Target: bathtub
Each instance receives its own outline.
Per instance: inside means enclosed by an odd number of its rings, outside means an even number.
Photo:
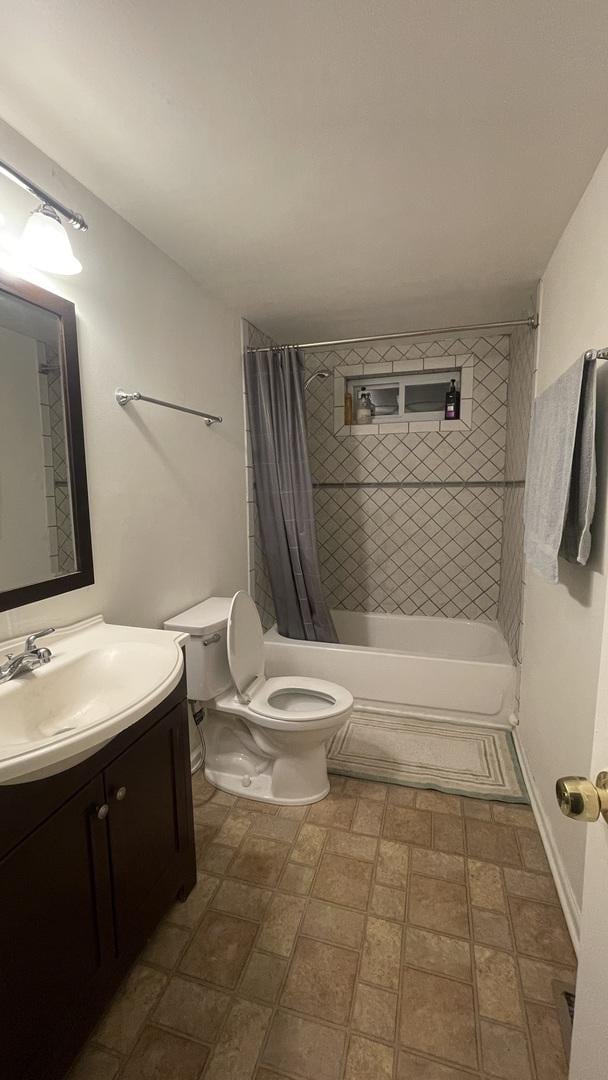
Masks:
[[[515,672],[506,642],[497,624],[436,617],[410,616],[337,610],[332,612],[340,643],[305,642],[282,637],[275,626],[265,633],[266,674],[273,676],[294,674],[314,676],[336,682],[348,688],[357,701],[398,707],[422,716],[435,716],[442,719],[466,720],[508,728],[513,711],[515,690]]]

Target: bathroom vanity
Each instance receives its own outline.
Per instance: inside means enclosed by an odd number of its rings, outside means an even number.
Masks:
[[[0,1001],[1,1075],[9,1080],[60,1080],[156,924],[175,901],[186,897],[196,880],[185,681],[183,672],[180,681],[160,703],[84,760],[66,770],[29,782],[0,785]]]

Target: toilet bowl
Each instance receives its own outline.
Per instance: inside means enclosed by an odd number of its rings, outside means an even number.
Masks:
[[[186,674],[189,699],[204,701],[207,707],[202,729],[206,746],[205,775],[209,782],[225,791],[261,801],[299,805],[321,800],[329,791],[325,747],[344,722],[354,705],[351,693],[343,687],[320,679],[297,676],[267,677],[265,673],[263,629],[255,606],[248,594],[240,590],[232,599],[213,597],[166,622],[164,628],[185,631],[190,635],[186,648]]]

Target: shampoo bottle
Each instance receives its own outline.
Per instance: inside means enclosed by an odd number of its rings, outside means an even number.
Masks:
[[[452,378],[450,387],[446,394],[445,405],[445,411],[444,415],[446,420],[455,420],[459,419],[460,409],[460,394],[456,387],[456,381]]]

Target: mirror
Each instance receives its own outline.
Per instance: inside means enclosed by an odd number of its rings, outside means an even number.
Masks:
[[[25,282],[0,279],[0,611],[91,584],[93,577],[74,304]]]

